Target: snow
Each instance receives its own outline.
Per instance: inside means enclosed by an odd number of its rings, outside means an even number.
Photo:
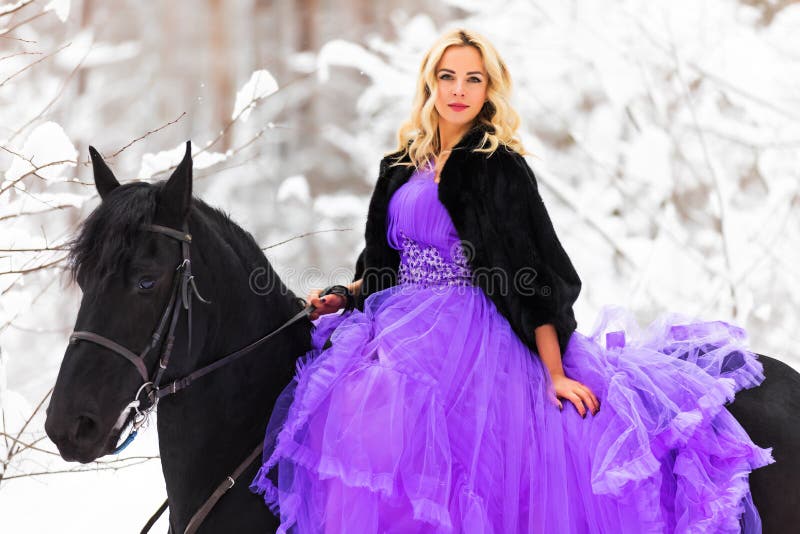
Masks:
[[[44,167],[35,172],[40,176],[49,180],[66,180],[66,170],[76,167],[73,162],[77,157],[77,152],[70,139],[61,126],[56,122],[48,121],[35,128],[27,138],[19,154],[24,157],[14,156],[11,164],[4,174],[6,182],[1,187],[6,187],[8,183],[12,182],[25,174],[39,167]],[[66,161],[66,163],[55,165],[50,165],[51,163]]]
[[[161,173],[178,165],[185,155],[186,148],[185,143],[182,143],[172,149],[156,152],[158,153],[147,153],[143,155],[140,169],[137,175],[139,180],[148,180],[153,178],[157,173]],[[226,160],[230,154],[215,152],[202,151],[192,155],[193,168],[195,171],[207,168],[213,165]],[[196,152],[199,149],[193,144],[192,152]],[[168,176],[162,176],[158,178],[165,178]]]
[[[276,92],[278,88],[277,82],[270,72],[264,69],[253,72],[249,80],[240,89],[237,93],[234,107],[231,119],[239,118],[242,121],[247,121],[255,101],[265,98]]]
[[[289,201],[293,199],[298,201],[303,204],[310,203],[311,197],[308,182],[305,176],[301,175],[296,175],[285,178],[281,183],[276,194],[276,201],[281,203]]]
[[[71,0],[52,0],[44,7],[44,11],[50,11],[52,10],[61,21],[65,23],[69,15]]]
[[[20,0],[16,2],[0,5],[0,16],[6,15],[6,14],[10,13],[24,4],[28,3],[32,0]]]

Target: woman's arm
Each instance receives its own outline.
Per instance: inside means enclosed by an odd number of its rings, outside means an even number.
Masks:
[[[557,375],[565,375],[562,364],[561,353],[555,328],[553,324],[548,323],[540,326],[534,329],[537,348],[541,359],[549,370],[551,378]]]
[[[534,330],[537,348],[541,359],[549,371],[555,394],[557,404],[561,410],[562,405],[558,398],[563,398],[572,402],[581,416],[585,417],[587,408],[591,410],[594,416],[600,408],[600,402],[588,386],[566,377],[563,367],[561,353],[555,328],[552,324],[547,323],[540,326]]]

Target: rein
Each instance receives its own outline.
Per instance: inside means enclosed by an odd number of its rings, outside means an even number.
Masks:
[[[250,352],[282,330],[313,312],[315,306],[310,304],[273,331],[248,345],[161,388],[161,381],[167,368],[174,343],[174,332],[182,309],[187,309],[188,339],[188,354],[191,354],[192,328],[192,293],[204,304],[212,303],[200,295],[192,274],[189,248],[192,238],[184,221],[183,231],[155,224],[141,226],[143,230],[158,233],[179,241],[181,245],[182,260],[175,271],[169,300],[147,346],[138,354],[102,335],[87,331],[73,331],[69,340],[70,345],[82,340],[99,345],[123,357],[134,366],[144,382],[130,403],[123,410],[119,419],[124,424],[128,417],[131,409],[135,411],[129,436],[111,453],[116,455],[123,450],[135,439],[139,429],[147,423],[149,416],[156,408],[161,398],[172,395],[189,386],[197,379],[216,370]],[[192,517],[184,532],[190,534],[196,531],[219,499],[234,485],[236,480],[257,457],[263,448],[263,440],[256,448],[216,489]],[[162,343],[162,339],[166,341],[158,361],[158,366],[154,378],[149,374],[145,360],[151,351],[156,350]],[[147,533],[167,507],[166,500],[145,526],[141,533]],[[144,390],[150,405],[143,408],[139,397]],[[329,292],[340,286],[331,286],[325,290]]]

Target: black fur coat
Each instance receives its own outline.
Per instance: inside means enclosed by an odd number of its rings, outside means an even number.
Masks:
[[[473,273],[473,283],[482,288],[524,343],[538,354],[534,333],[536,327],[549,322],[555,326],[562,355],[576,326],[572,307],[581,289],[581,281],[559,240],[538,191],[534,174],[522,156],[501,145],[491,156],[470,151],[481,144],[486,126],[476,126],[466,133],[453,149],[440,174],[438,196],[453,221]],[[364,301],[369,295],[396,284],[400,261],[399,252],[388,245],[386,220],[389,201],[394,192],[409,179],[414,170],[413,166],[390,166],[398,154],[387,156],[381,161],[379,175],[369,206],[365,234],[366,246],[358,257],[354,280],[364,279],[356,307],[363,311]]]

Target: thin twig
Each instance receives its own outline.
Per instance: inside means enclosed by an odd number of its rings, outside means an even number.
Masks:
[[[196,176],[202,178],[207,178],[213,171],[214,173],[229,168],[233,168],[241,164],[234,165],[224,168],[217,168],[217,166],[229,160],[233,157],[252,144],[264,134],[268,130],[278,128],[283,128],[290,129],[291,127],[283,125],[277,125],[271,123],[259,130],[255,135],[238,147],[229,150],[224,160],[216,162],[203,169],[204,173]],[[152,173],[151,178],[164,174],[173,170],[177,167],[177,163],[167,168]],[[193,157],[202,152],[203,149],[192,155]]]
[[[66,239],[75,232],[78,223],[74,223],[64,230],[64,233],[59,238],[53,241],[60,241]],[[16,273],[17,275],[16,279],[0,292],[1,297],[13,289],[19,280],[23,278],[24,274]],[[52,277],[42,290],[41,292],[37,294],[31,302],[36,302],[58,278]],[[0,327],[0,332],[7,328],[10,323],[10,320]],[[22,311],[11,320],[13,321]]]
[[[8,252],[17,253],[34,252],[57,251],[69,250],[64,246],[58,246],[56,247],[32,248],[3,249],[0,249],[0,252]]]
[[[31,268],[18,270],[13,270],[0,272],[0,276],[4,275],[17,274],[26,274],[46,269],[54,266],[64,261],[68,257],[66,255],[51,262]]]
[[[244,108],[231,120],[225,125],[216,138],[215,138],[200,150],[198,154],[207,151],[222,139],[227,131],[236,123],[245,112],[253,109],[262,101],[273,97],[285,91],[291,87],[301,82],[305,81],[316,74],[316,70],[297,78],[280,87],[274,92],[262,97],[258,97],[252,98]]]
[[[1,87],[14,78],[20,74],[31,68],[35,65],[51,57],[66,48],[71,46],[71,42],[60,47],[54,51],[31,63],[14,73],[9,76],[0,83],[0,87]]]
[[[69,83],[81,67],[91,51],[91,47],[83,56],[67,77],[62,83],[59,89],[55,95],[41,111],[35,116],[24,124],[13,133],[7,141],[12,142],[19,135],[31,124],[43,116],[61,96]]]
[[[283,244],[287,243],[293,240],[298,239],[312,235],[322,233],[333,232],[352,231],[352,228],[345,228],[341,229],[334,229],[318,231],[309,232],[295,236],[285,240],[262,248],[261,251],[276,247]]]
[[[33,40],[28,40],[16,37],[9,36],[4,34],[0,33],[0,39],[6,39],[10,40],[17,41],[28,44],[35,44],[38,42]]]
[[[191,156],[195,157],[199,154],[206,152],[219,142],[237,121],[244,115],[245,111],[251,110],[257,106],[262,101],[275,96],[301,81],[304,81],[315,74],[315,71],[294,79],[282,86],[276,91],[265,96],[252,98],[243,109],[220,130],[219,134]],[[177,168],[177,163],[164,169],[162,169],[151,174],[151,178],[158,175],[170,172]],[[258,138],[263,134],[265,129],[263,128],[253,138],[239,148],[240,150]],[[266,128],[273,128],[276,126],[273,125]]]
[[[22,51],[20,52],[14,53],[6,56],[0,57],[0,61],[23,55],[39,55],[43,54],[40,52]]]
[[[129,147],[139,141],[144,139],[150,135],[159,131],[171,125],[176,123],[186,115],[185,111],[175,119],[153,130],[149,131],[143,135],[135,139],[120,149],[115,152],[110,156],[105,159],[112,159]]]
[[[78,207],[71,204],[61,204],[63,205],[48,206],[48,208],[46,209],[35,211],[25,211],[17,213],[0,216],[0,221],[11,219],[24,216],[35,215],[48,213],[54,211],[71,208],[75,208]],[[12,251],[16,251],[20,249],[15,249]],[[11,251],[10,249],[5,251]]]
[[[16,438],[5,432],[0,432],[4,438],[8,439],[9,438],[13,441],[12,446],[16,445],[22,447],[19,451],[27,450],[31,450],[61,457],[57,452],[37,447],[32,443],[28,443],[24,442],[20,439]],[[16,450],[12,455],[12,457],[18,454],[20,452]],[[8,445],[6,445],[7,449],[8,451]]]
[[[17,433],[16,438],[13,440],[18,442],[22,434],[25,430],[33,418],[39,411],[43,405],[45,401],[49,398],[53,391],[55,387],[51,387],[49,391],[44,395],[30,415],[26,420],[21,428]],[[18,452],[25,449],[18,449],[17,453]],[[12,457],[14,454],[12,452]]]
[[[719,205],[719,232],[722,245],[724,259],[727,270],[728,289],[733,301],[733,317],[736,317],[738,308],[736,287],[732,280],[732,264],[729,238],[727,230],[727,200],[722,192],[723,186],[712,162],[712,158],[702,130],[700,128],[694,103],[681,69],[682,61],[678,54],[670,28],[670,45],[671,53],[676,69],[676,74],[683,90],[683,95],[691,115],[693,124],[697,132],[707,169],[713,181],[715,194]]]
[[[74,160],[60,160],[58,161],[50,162],[34,168],[15,179],[8,185],[0,190],[0,195],[12,188],[19,190],[16,186],[17,184],[29,176],[35,176],[47,182],[47,179],[38,174],[39,171],[45,168],[58,165],[71,164],[77,165],[78,162]],[[52,205],[42,200],[41,202],[51,207]],[[32,159],[28,160],[33,166]],[[0,146],[0,148],[7,150],[7,148]]]
[[[795,120],[800,120],[800,115],[795,112],[777,105],[772,101],[767,100],[755,94],[749,92],[731,82],[712,72],[691,60],[686,60],[685,64],[703,76],[725,87],[741,96],[773,111],[783,117],[790,117]],[[650,40],[652,44],[659,48],[667,54],[671,56],[670,46],[661,42],[649,29],[645,28],[641,19],[631,14],[630,20],[638,26],[642,33],[646,37]]]
[[[24,0],[19,4],[12,7],[8,8],[4,11],[0,11],[0,18],[14,13],[20,10],[34,2],[36,0]]]
[[[111,470],[118,470],[142,464],[152,460],[160,459],[159,455],[150,457],[135,457],[120,459],[120,461],[137,460],[122,466],[108,465],[103,464],[97,467],[91,468],[80,468],[45,471],[26,473],[17,475],[5,476],[3,480],[8,480],[31,477],[58,474],[63,474],[89,472],[93,472]]]
[[[4,440],[5,446],[5,450],[8,451],[10,450],[9,437],[10,437],[6,432],[6,427],[5,410],[3,406],[0,406],[0,419],[2,419],[2,432]],[[7,464],[7,462],[3,461],[4,471]],[[2,478],[2,473],[0,473],[0,478]]]
[[[50,11],[44,11],[39,13],[21,21],[10,27],[6,28],[0,29],[0,34],[6,35],[12,32],[18,28],[35,20],[47,14]]]

